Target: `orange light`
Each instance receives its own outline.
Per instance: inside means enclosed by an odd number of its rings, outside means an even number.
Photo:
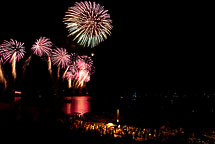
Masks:
[[[109,127],[111,127],[116,126],[112,123],[108,123],[107,126]]]
[[[92,52],[91,55],[92,56],[96,55]]]
[[[119,109],[117,109],[117,123],[119,123]]]

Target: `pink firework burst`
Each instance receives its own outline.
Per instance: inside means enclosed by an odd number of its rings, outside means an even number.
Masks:
[[[75,85],[75,87],[82,87],[85,85],[83,84],[90,81],[90,74],[91,76],[94,71],[93,60],[92,61],[91,57],[85,56],[79,56],[79,57],[76,62],[75,65],[77,69],[78,72],[76,77],[76,81],[77,81]]]
[[[89,82],[90,80],[90,75],[88,74],[84,81],[85,82]]]
[[[40,37],[35,43],[32,47],[31,49],[33,53],[39,56],[43,56],[45,54],[48,56],[50,56],[52,50],[51,48],[53,44],[52,43],[49,38],[44,37]]]
[[[80,72],[79,70],[78,77],[79,81],[81,81],[85,82],[86,79],[89,75],[89,71],[85,70],[81,70]]]
[[[80,70],[84,70],[88,68],[90,66],[81,59],[79,59],[78,61],[77,59],[77,63],[76,61],[78,69]]]
[[[93,64],[93,61],[91,57],[85,56],[80,56],[80,57],[76,62],[79,69],[80,70],[86,70],[90,72],[91,72]]]
[[[0,47],[0,51],[1,61],[5,63],[5,62],[9,61],[11,63],[14,61],[12,60],[18,61],[23,58],[25,54],[25,50],[24,43],[16,41],[17,40],[10,39],[10,41],[5,40],[1,45]]]
[[[70,70],[66,73],[66,76],[67,80],[72,80],[76,78],[77,76],[77,69],[76,68],[72,66],[71,68],[70,66]]]
[[[52,53],[52,58],[53,64],[58,66],[59,67],[64,68],[70,64],[70,56],[67,52],[66,49],[62,48],[56,48],[58,49],[54,49]]]
[[[0,54],[0,66],[3,63],[3,56]],[[1,50],[0,50],[1,51]],[[0,52],[1,53],[1,52]]]
[[[70,89],[72,84],[74,88],[84,87],[85,85],[85,83],[90,81],[90,77],[94,72],[93,60],[89,57],[84,55],[85,56],[80,56],[75,53],[72,53],[70,58],[71,60],[70,67],[68,72],[66,72],[66,77],[68,81],[68,85]]]

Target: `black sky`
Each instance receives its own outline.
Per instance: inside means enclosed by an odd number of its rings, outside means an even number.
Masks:
[[[212,10],[210,4],[194,3],[169,3],[154,2],[126,1],[96,0],[109,10],[113,24],[112,36],[92,50],[96,52],[96,73],[93,79],[98,89],[109,91],[123,91],[123,89],[169,89],[173,88],[180,89],[213,89],[215,77],[214,64],[214,55],[213,50],[214,46],[212,37],[214,32],[212,28],[213,20]],[[6,39],[13,38],[25,43],[28,50],[36,38],[42,36],[50,37],[57,46],[71,48],[70,46],[75,42],[70,42],[71,38],[67,38],[67,31],[62,21],[62,19],[68,7],[73,5],[75,1],[67,0],[52,1],[39,0],[26,2],[22,1],[16,2],[12,1],[0,2],[0,19],[1,17],[0,38],[1,42]]]

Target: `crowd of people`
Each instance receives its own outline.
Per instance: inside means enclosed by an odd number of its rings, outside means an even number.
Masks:
[[[135,144],[143,143],[144,144],[151,143],[158,144],[167,144],[171,143],[178,144],[186,144],[184,143],[191,144],[200,144],[198,143],[208,144],[215,143],[215,132],[212,128],[211,130],[207,129],[201,130],[202,131],[196,130],[198,131],[191,130],[191,131],[181,127],[173,128],[170,127],[166,125],[162,125],[161,127],[157,128],[146,128],[129,125],[125,125],[120,123],[110,123],[98,121],[87,121],[82,117],[77,117],[70,116],[67,121],[68,127],[69,125],[69,130],[73,131],[78,132],[86,136],[96,137],[98,139],[104,139],[102,138],[108,139],[113,141],[110,142],[114,144],[120,142],[129,142]],[[65,123],[65,121],[61,121],[61,123]]]
[[[143,128],[132,126],[126,125],[122,125],[119,123],[110,123],[100,122],[95,122],[89,121],[91,122],[86,121],[82,118],[73,117],[69,117],[68,123],[69,125],[69,129],[72,130],[77,130],[82,132],[83,133],[94,134],[94,135],[102,137],[107,136],[113,139],[116,139],[124,141],[125,139],[131,141],[135,143],[144,142],[144,143],[148,142],[161,143],[165,143],[169,141],[174,141],[175,138],[179,139],[184,141],[183,136],[184,138],[184,129],[182,128],[178,128],[172,129],[168,127],[164,126],[162,126],[159,128]]]

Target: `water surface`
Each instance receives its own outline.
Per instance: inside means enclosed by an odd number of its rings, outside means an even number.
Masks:
[[[89,96],[73,96],[71,97],[66,97],[64,98],[66,101],[63,106],[62,109],[62,111],[69,115],[73,114],[74,113],[79,113],[81,115],[85,114],[83,113],[91,112],[91,103],[90,101],[91,97]]]

